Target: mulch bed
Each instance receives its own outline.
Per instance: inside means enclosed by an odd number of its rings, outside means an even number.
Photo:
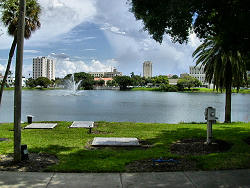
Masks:
[[[33,172],[40,172],[45,171],[48,166],[58,163],[58,160],[56,156],[48,154],[40,153],[39,154],[35,153],[29,153],[29,159],[18,163],[14,163],[13,159],[13,155],[0,155],[0,171],[14,171]]]
[[[126,171],[129,172],[157,172],[176,171],[195,170],[199,169],[196,166],[196,161],[192,160],[184,159],[173,159],[175,162],[153,162],[153,159],[147,159],[149,160],[145,160],[135,161],[133,162],[128,164],[126,167]],[[169,158],[162,158],[162,160],[169,160]]]
[[[203,155],[211,153],[225,152],[229,150],[232,146],[232,144],[222,140],[213,140],[212,144],[205,144],[206,140],[206,138],[193,138],[189,139],[183,139],[176,142],[171,145],[170,149],[171,153],[175,154],[184,155]]]
[[[249,146],[250,144],[250,137],[248,137],[244,139],[244,143],[245,141]]]

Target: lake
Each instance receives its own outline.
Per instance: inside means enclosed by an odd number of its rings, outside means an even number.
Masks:
[[[216,108],[216,115],[219,121],[224,121],[225,94],[217,93],[189,93],[167,92],[133,91],[92,90],[85,91],[81,91],[76,95],[71,95],[67,90],[24,90],[22,100],[22,121],[26,121],[26,115],[30,114],[34,116],[34,121],[75,121],[79,120],[88,121],[114,121],[121,122],[125,121],[136,122],[156,122],[163,123],[194,122],[205,122],[204,117],[204,112],[206,107],[211,106]],[[232,121],[240,121],[249,122],[250,108],[250,94],[232,94]],[[0,111],[0,122],[13,122],[13,103],[14,91],[4,91],[3,102]]]

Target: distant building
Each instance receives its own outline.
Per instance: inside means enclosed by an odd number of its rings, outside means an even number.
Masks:
[[[179,79],[168,79],[169,81],[169,85],[177,85],[177,83]]]
[[[150,61],[145,61],[143,64],[143,77],[147,78],[151,78],[152,76],[152,62]]]
[[[185,76],[189,76],[189,74],[187,73],[182,73],[181,75],[180,73],[180,78],[184,78]]]
[[[8,76],[6,82],[10,87],[14,87],[15,83],[15,78],[16,77]],[[22,77],[22,87],[25,87],[26,85],[26,78],[24,77]],[[3,79],[3,76],[0,76],[0,81],[4,80]]]
[[[103,78],[99,77],[101,78],[94,78],[95,82],[96,81],[104,80],[105,83],[103,84],[106,86],[108,81],[112,81],[114,79],[112,78]]]
[[[205,81],[205,77],[204,66],[190,66],[189,68],[190,72],[190,76],[191,76],[198,79],[202,84],[203,85],[207,85],[207,83]]]
[[[46,77],[50,80],[55,80],[55,65],[52,59],[50,59],[46,57],[38,57],[33,59],[33,79],[36,79],[40,77]]]
[[[116,76],[122,76],[122,72],[118,72],[116,68],[114,68],[112,72],[89,72],[89,74],[90,74],[95,78],[112,78]]]

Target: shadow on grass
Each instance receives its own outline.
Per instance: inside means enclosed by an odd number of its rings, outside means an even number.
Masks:
[[[170,145],[180,139],[197,138],[206,137],[206,129],[198,126],[194,127],[177,128],[176,130],[163,130],[156,133],[153,138],[142,139],[148,143],[152,143],[153,147],[146,150],[137,149],[131,150],[115,150],[111,148],[107,148],[96,150],[87,150],[83,144],[82,147],[66,147],[62,144],[29,148],[31,152],[40,153],[38,152],[53,154],[57,156],[59,160],[59,164],[53,166],[47,169],[47,171],[72,172],[124,172],[126,164],[133,162],[133,161],[163,157],[165,156],[169,157],[177,156],[170,153]],[[249,136],[249,132],[248,129],[221,124],[222,125],[216,125],[213,131],[213,137],[227,142],[233,144],[233,146],[230,150],[226,152],[200,156],[183,156],[179,155],[180,158],[190,158],[197,159],[199,163],[199,168],[203,170],[206,169],[211,169],[244,168],[249,167],[250,161],[249,157],[250,153],[249,146],[243,140]],[[206,126],[205,124],[200,126]]]

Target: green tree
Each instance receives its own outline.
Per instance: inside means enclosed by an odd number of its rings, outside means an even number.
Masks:
[[[201,86],[201,82],[198,79],[191,76],[186,76],[184,77],[179,79],[177,83],[177,85],[180,90],[184,90],[182,89],[186,88],[190,89],[192,87],[199,87]]]
[[[114,81],[116,80],[108,80],[107,82],[107,86],[111,87],[114,86],[118,86],[118,84]]]
[[[236,49],[242,53],[249,53],[250,45],[250,31],[249,33],[250,24],[249,20],[250,14],[250,5],[248,0],[228,0],[224,1],[220,0],[129,0],[132,6],[131,10],[137,19],[143,21],[144,25],[144,29],[148,31],[157,42],[162,42],[164,34],[170,35],[173,42],[177,42],[182,43],[187,42],[191,31],[194,31],[199,38],[204,39],[210,36],[217,36],[221,38],[226,46],[232,49]]]
[[[80,72],[78,73],[74,73],[74,78],[76,82],[77,82],[81,81],[80,87],[84,88],[85,90],[89,90],[93,89],[93,85],[95,84],[93,76],[92,76],[89,74],[84,72]],[[63,78],[65,79],[70,79],[72,75],[73,74],[68,74],[68,75]]]
[[[127,89],[127,87],[132,85],[132,81],[131,77],[127,76],[115,76],[114,78],[115,82],[119,85],[121,90],[123,90]]]
[[[36,79],[35,82],[36,86],[38,86],[38,85],[44,88],[46,88],[51,84],[53,83],[47,78],[45,77],[40,77]]]
[[[178,75],[174,75],[170,78],[173,79],[178,79]]]
[[[156,85],[167,84],[168,86],[169,82],[168,77],[163,75],[158,75],[160,76],[156,76],[152,78],[152,81],[154,85]]]
[[[205,79],[210,83],[213,82],[217,90],[220,89],[220,90],[225,89],[226,91],[225,117],[225,122],[231,122],[231,93],[232,83],[237,87],[238,91],[240,86],[244,80],[246,81],[247,79],[245,62],[241,55],[240,51],[227,50],[229,49],[222,46],[220,38],[211,37],[206,40],[194,51],[193,56],[196,60],[196,65],[201,64],[204,66],[204,70],[206,75]]]
[[[8,74],[10,69],[11,63],[15,50],[17,42],[17,31],[18,21],[19,11],[18,13],[19,5],[18,0],[0,0],[0,7],[2,14],[1,20],[4,25],[8,28],[8,34],[14,37],[9,54],[9,57],[2,84],[0,90],[0,106],[1,104],[2,97],[4,85],[6,82]],[[39,17],[41,10],[40,6],[37,2],[36,0],[26,0],[26,5],[25,26],[25,30],[24,35],[25,39],[29,39],[31,36],[32,32],[33,32],[39,28],[41,24],[40,25]]]
[[[34,88],[36,85],[35,80],[32,78],[28,78],[30,79],[26,80],[26,86],[32,88]]]

